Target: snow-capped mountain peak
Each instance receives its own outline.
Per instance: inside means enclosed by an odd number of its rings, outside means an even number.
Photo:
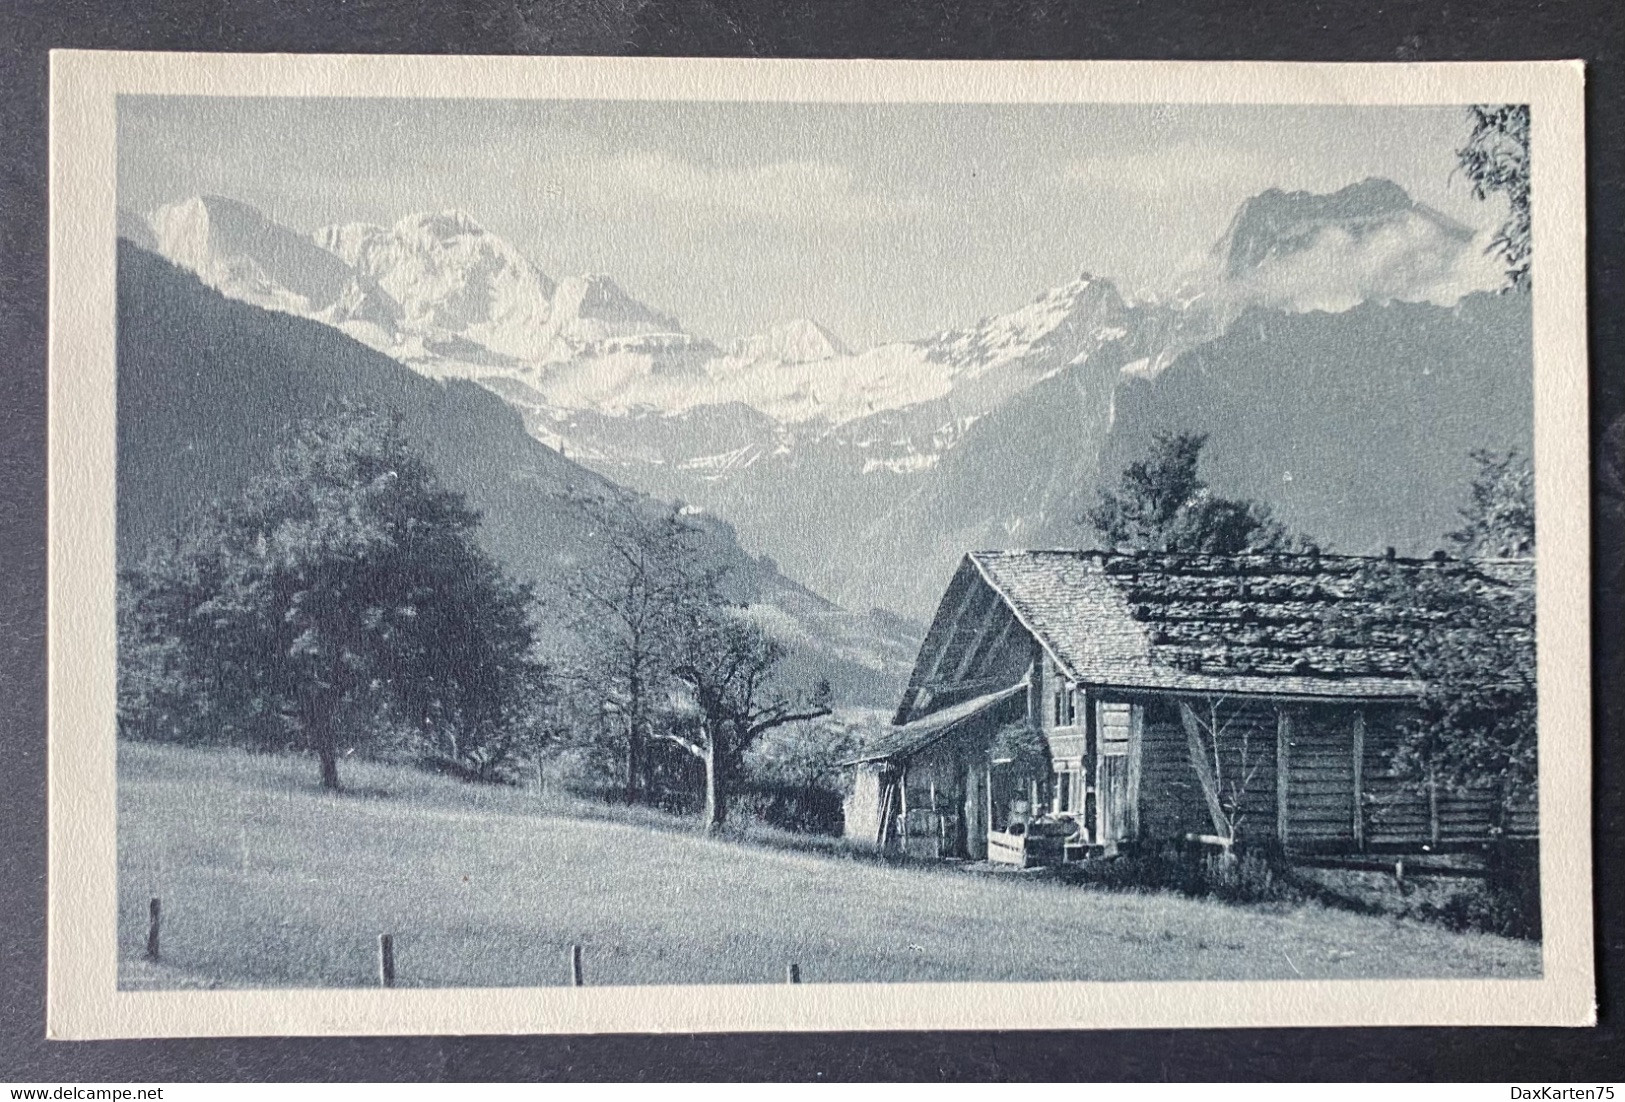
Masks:
[[[1389,180],[1366,180],[1327,195],[1268,190],[1241,204],[1207,266],[1158,296],[1127,302],[1112,281],[1084,272],[1012,309],[921,339],[896,341],[853,353],[823,325],[803,316],[721,347],[683,330],[676,319],[641,302],[604,273],[555,279],[468,212],[452,209],[408,215],[388,226],[349,222],[300,236],[229,200],[196,199],[151,217],[160,249],[236,297],[324,320],[426,374],[480,379],[522,410],[538,437],[604,464],[703,472],[717,486],[764,459],[822,447],[850,450],[855,470],[921,477],[956,448],[975,424],[1038,386],[1077,386],[1095,393],[1123,374],[1153,379],[1186,350],[1218,338],[1249,308],[1342,311],[1369,300],[1449,303],[1500,278],[1469,230],[1421,204]]]
[[[1104,340],[1123,336],[1123,300],[1112,281],[1096,278],[1086,272],[1075,279],[1042,293],[1027,304],[1005,314],[985,318],[968,327],[943,333],[930,341],[932,359],[951,365],[957,375],[978,375],[1010,361],[1023,358],[1039,348],[1081,342],[1079,352]]]
[[[600,273],[562,279],[554,290],[551,302],[553,320],[552,331],[556,336],[573,345],[648,334],[673,334],[683,332],[676,319],[656,311],[629,295],[609,276]]]
[[[471,214],[458,208],[449,208],[438,212],[419,212],[405,216],[396,223],[396,233],[405,238],[418,237],[420,241],[449,242],[462,237],[495,237]]]
[[[171,260],[196,272],[203,280],[226,293],[259,305],[290,312],[316,314],[337,303],[354,276],[348,265],[299,234],[271,220],[247,204],[213,195],[195,197],[158,208],[146,219],[158,251]]]
[[[489,231],[465,211],[448,211],[407,215],[388,228],[359,223],[325,227],[312,235],[315,242],[385,290],[403,309],[403,329],[432,341],[456,335],[504,358],[537,359],[547,354],[553,339],[548,327],[555,282],[508,242]]]
[[[828,329],[816,321],[804,317],[777,324],[762,332],[736,340],[729,348],[729,353],[742,359],[766,359],[787,363],[803,363],[819,361],[852,354],[845,344]]]
[[[1244,201],[1238,209],[1224,237],[1214,245],[1214,253],[1223,258],[1228,276],[1243,276],[1270,259],[1288,256],[1311,247],[1322,233],[1336,226],[1355,236],[1403,218],[1420,208],[1402,187],[1386,179],[1368,178],[1329,194],[1269,189]],[[1470,238],[1471,231],[1449,222],[1460,239]]]

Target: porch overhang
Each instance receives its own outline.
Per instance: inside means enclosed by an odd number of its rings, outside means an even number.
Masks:
[[[952,706],[905,724],[893,726],[877,744],[864,753],[842,762],[843,766],[851,767],[879,762],[906,759],[961,731],[1014,698],[1025,695],[1029,687],[1025,679],[1015,684]]]

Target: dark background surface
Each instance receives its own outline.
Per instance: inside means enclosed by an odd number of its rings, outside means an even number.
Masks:
[[[45,825],[45,345],[47,50],[55,47],[268,52],[690,54],[777,57],[1082,58],[1387,61],[1582,57],[1587,60],[1593,439],[1621,413],[1625,392],[1620,370],[1622,194],[1620,95],[1625,6],[1606,1],[1221,0],[1217,2],[898,0],[885,7],[856,0],[468,0],[419,5],[393,0],[136,0],[98,3],[12,0],[0,4],[0,522],[0,996],[0,1082],[250,1080],[711,1079],[1500,1080],[1556,1083],[1625,1078],[1621,959],[1625,956],[1619,688],[1625,628],[1617,585],[1597,594],[1596,877],[1600,1026],[1591,1030],[1423,1029],[551,1037],[201,1040],[53,1043],[44,1041]],[[1618,580],[1618,510],[1599,511],[1600,576]]]

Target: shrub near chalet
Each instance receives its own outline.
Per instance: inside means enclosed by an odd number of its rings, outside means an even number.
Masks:
[[[347,749],[402,749],[446,771],[474,779],[498,779],[538,729],[547,688],[543,667],[533,660],[529,589],[506,578],[472,540],[478,519],[457,494],[442,489],[394,420],[349,405],[299,429],[276,453],[268,471],[230,505],[215,505],[187,531],[122,576],[120,588],[120,722],[125,735],[189,742],[220,741],[263,747],[296,746],[318,757],[323,787],[338,788],[337,758]]]

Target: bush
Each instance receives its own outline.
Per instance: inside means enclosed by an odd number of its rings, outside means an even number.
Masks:
[[[754,822],[797,833],[839,836],[844,833],[844,813],[842,797],[826,788],[814,785],[794,785],[757,782],[748,786],[746,791],[734,796],[730,811],[743,822]]]
[[[1455,931],[1474,931],[1538,941],[1542,933],[1538,844],[1519,841],[1504,843],[1491,853],[1485,880],[1471,883],[1452,893],[1441,902],[1422,902],[1407,912],[1417,918],[1440,923]]]
[[[1199,894],[1213,896],[1229,902],[1258,902],[1275,900],[1295,894],[1283,890],[1278,880],[1274,863],[1258,850],[1250,850],[1227,858],[1223,855],[1209,855],[1202,860],[1201,873],[1198,887]]]
[[[1456,932],[1474,931],[1510,937],[1538,939],[1540,935],[1540,920],[1538,908],[1530,913],[1518,897],[1496,889],[1487,883],[1475,883],[1448,896],[1442,904],[1427,902],[1419,904],[1409,912],[1412,917],[1441,924]]]
[[[1248,903],[1299,899],[1300,894],[1283,874],[1274,855],[1262,849],[1246,849],[1227,855],[1169,844],[1155,851],[1147,850],[1065,867],[1064,874],[1067,879],[1092,886],[1121,891],[1176,891],[1192,897],[1212,897],[1228,902]]]
[[[429,755],[419,756],[416,762],[417,766],[425,772],[448,777],[468,783],[496,785],[512,785],[516,783],[511,771],[494,772],[490,770],[482,770],[452,758]]]

